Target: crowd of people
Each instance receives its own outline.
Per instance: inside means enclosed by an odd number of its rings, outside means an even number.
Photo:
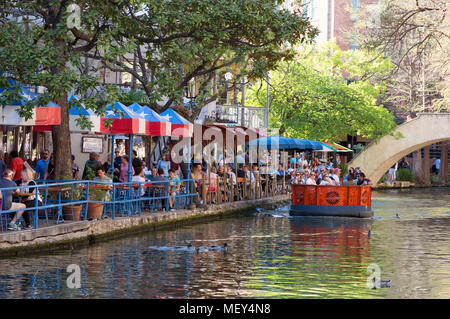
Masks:
[[[233,200],[242,199],[243,189],[251,198],[255,198],[258,178],[265,177],[259,180],[259,187],[263,189],[270,188],[272,180],[279,180],[283,178],[293,184],[318,185],[372,185],[371,181],[358,169],[350,168],[349,172],[342,180],[339,178],[340,170],[333,161],[320,160],[316,157],[308,161],[303,155],[290,159],[287,170],[280,163],[277,170],[270,165],[270,157],[260,159],[260,165],[248,163],[247,158],[243,156],[238,166],[220,161],[216,163],[192,163],[189,177],[195,180],[193,184],[193,191],[199,196],[194,196],[194,202],[202,205],[205,197],[212,203],[216,202],[216,195],[229,198],[234,196]],[[131,160],[127,155],[121,155],[120,150],[116,149],[112,160],[110,153],[103,164],[99,159],[99,154],[91,152],[82,170],[75,162],[75,156],[72,155],[72,179],[93,180],[103,182],[128,182],[130,170],[132,175],[131,182],[141,183],[140,196],[168,196],[168,210],[174,209],[175,200],[181,189],[181,180],[186,178],[186,167],[182,170],[181,166],[172,160],[169,152],[164,154],[160,160],[148,167],[146,161],[137,156],[137,152],[133,151]],[[36,181],[51,180],[55,178],[55,169],[54,156],[47,150],[42,150],[39,159],[34,162],[24,161],[19,155],[17,151],[13,151],[8,155],[0,151],[0,184],[0,188],[36,185]],[[18,193],[20,189],[13,189],[1,192],[2,210],[17,210],[9,225],[8,229],[17,230],[17,221],[23,216],[27,228],[31,226],[29,212],[21,210],[27,207],[34,207],[38,195],[38,205],[42,205],[42,199],[33,188],[29,188],[30,195],[19,203],[13,202],[13,195]],[[165,193],[161,193],[161,188],[150,188],[146,182],[155,182],[162,185],[166,184]],[[207,185],[202,186],[203,181],[207,181]],[[166,205],[164,200],[163,207]]]
[[[316,157],[311,162],[301,157],[301,160],[294,164],[291,163],[289,168],[286,172],[291,178],[291,184],[316,185],[342,186],[349,185],[372,185],[371,180],[366,177],[359,167],[356,168],[350,167],[348,173],[342,179],[340,178],[341,170],[337,167],[332,167],[335,165],[333,161],[324,159],[319,161]]]

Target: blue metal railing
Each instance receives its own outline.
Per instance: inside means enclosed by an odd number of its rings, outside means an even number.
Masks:
[[[182,179],[180,188],[174,197],[169,191],[170,187],[169,181],[122,182],[118,183],[89,180],[77,180],[73,181],[61,180],[36,180],[38,184],[5,188],[0,189],[4,197],[4,191],[19,189],[22,196],[13,197],[17,200],[26,199],[26,193],[39,193],[42,201],[36,196],[32,202],[27,202],[29,207],[17,209],[10,209],[6,211],[0,210],[0,232],[7,231],[9,222],[17,212],[23,211],[30,215],[31,224],[34,229],[64,222],[65,219],[70,220],[76,219],[74,206],[78,206],[78,210],[81,210],[79,220],[109,218],[114,219],[118,217],[140,216],[143,211],[169,210],[169,198],[174,200],[173,205],[175,209],[187,208],[190,203],[202,200],[201,195],[194,187],[194,179]],[[244,194],[236,195],[244,190],[241,181],[238,188],[237,184],[233,184],[234,191],[230,193],[229,185],[222,189],[224,197],[230,198],[227,201],[232,201],[244,199]],[[91,209],[94,204],[103,204],[99,215],[93,216]],[[17,222],[22,223],[22,215]],[[232,193],[235,198],[231,198]]]
[[[33,228],[43,227],[38,221],[45,219],[45,226],[49,226],[49,219],[54,220],[56,224],[64,221],[63,207],[71,207],[73,220],[73,205],[82,205],[80,220],[87,220],[89,206],[94,203],[103,204],[103,210],[100,218],[112,218],[137,215],[141,215],[142,210],[154,211],[159,208],[169,210],[169,181],[125,182],[119,183],[85,180],[70,181],[36,180],[38,184],[5,188],[0,189],[4,197],[4,191],[19,189],[20,196],[14,196],[13,198],[20,201],[27,194],[39,193],[42,202],[38,201],[39,197],[35,196],[33,205],[25,208],[15,209],[10,209],[6,211],[0,210],[0,232],[6,231],[10,221],[17,212],[22,211],[27,212],[30,216]],[[197,194],[189,191],[189,185],[195,180],[189,179],[180,180],[184,185],[175,197],[176,208],[186,208]],[[21,223],[23,214],[16,222]]]

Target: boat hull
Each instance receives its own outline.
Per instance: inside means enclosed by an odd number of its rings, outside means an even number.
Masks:
[[[292,185],[292,199],[290,211],[290,215],[295,216],[327,216],[352,217],[369,218],[373,216],[373,212],[371,208],[371,186],[328,186],[306,185]]]
[[[373,212],[370,206],[336,206],[314,205],[291,205],[290,212],[290,216],[330,216],[347,217],[351,217],[368,218],[373,217]]]

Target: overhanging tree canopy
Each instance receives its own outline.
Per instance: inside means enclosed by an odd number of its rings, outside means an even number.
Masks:
[[[105,114],[107,105],[118,99],[112,88],[103,84],[98,71],[104,67],[133,74],[146,91],[149,104],[159,112],[178,98],[190,79],[200,77],[202,89],[212,85],[213,74],[226,68],[235,67],[236,79],[241,75],[255,77],[262,74],[281,60],[293,56],[287,45],[313,38],[318,31],[298,12],[290,12],[279,7],[280,1],[270,0],[249,1],[231,0],[142,0],[76,1],[79,10],[69,11],[69,6],[74,4],[64,0],[41,1],[37,0],[17,1],[5,0],[0,7],[0,69],[3,73],[0,77],[0,87],[9,88],[7,78],[13,79],[18,83],[45,87],[47,91],[39,96],[38,105],[45,105],[52,100],[61,107],[61,125],[52,129],[57,178],[71,175],[71,154],[68,93],[72,91],[80,95],[90,92],[98,92],[95,96],[81,99],[77,102],[101,115]],[[31,117],[33,104],[21,106],[20,115],[26,118]],[[100,65],[88,67],[84,62],[86,57],[100,61]],[[135,54],[138,67],[130,67],[130,54]],[[157,102],[164,96],[169,98],[162,109]],[[81,24],[77,25],[73,18],[78,12]],[[17,98],[18,92],[10,91],[10,99]],[[82,116],[80,124],[89,125]]]
[[[384,59],[364,51],[356,50],[342,52],[333,41],[322,46],[306,46],[299,49],[296,59],[291,62],[283,63],[278,71],[274,72],[270,80],[270,123],[272,128],[279,128],[281,133],[285,136],[335,142],[342,136],[358,134],[368,138],[376,138],[391,132],[395,127],[392,114],[386,109],[376,103],[378,97],[384,88],[381,81],[375,85],[371,84],[371,80],[386,73],[391,67],[388,59]],[[251,96],[253,103],[258,104],[262,107],[266,107],[266,99],[265,80],[259,85],[255,85]],[[347,81],[351,79],[356,81]]]

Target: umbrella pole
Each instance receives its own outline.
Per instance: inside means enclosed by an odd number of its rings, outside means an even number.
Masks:
[[[133,134],[129,134],[129,148],[128,153],[129,158],[128,167],[128,182],[131,182],[132,176],[132,160],[133,142],[134,136]]]
[[[188,176],[184,177],[189,181],[187,181],[187,185],[188,193],[191,194],[192,192],[191,181],[189,180],[190,178],[190,170],[191,146],[191,139],[192,138],[188,137],[188,148],[187,152],[188,152],[186,157],[187,163],[186,175]],[[188,196],[187,199],[187,205],[189,205],[192,199],[192,198]]]
[[[111,168],[110,166],[111,173],[112,178],[114,174],[114,159],[115,143],[115,139],[114,135],[111,135]]]

